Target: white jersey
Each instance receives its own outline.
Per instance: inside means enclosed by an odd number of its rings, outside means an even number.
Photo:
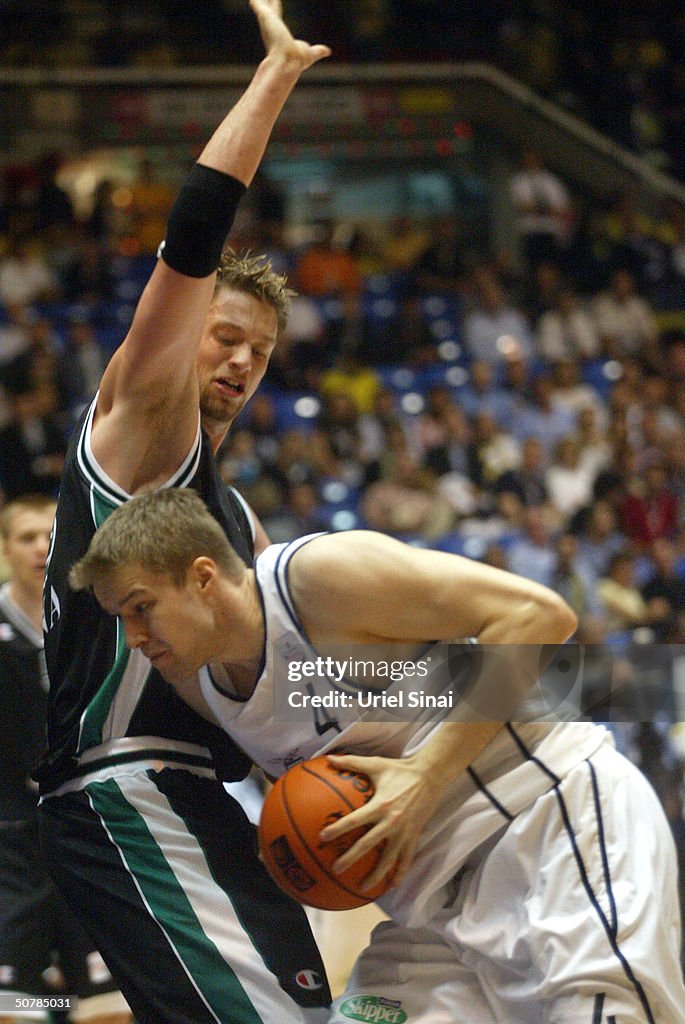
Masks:
[[[393,721],[388,707],[365,710],[352,700],[345,706],[300,712],[296,721],[277,712],[283,707],[289,664],[315,662],[320,655],[307,638],[290,593],[287,568],[293,554],[318,534],[287,543],[269,546],[255,561],[255,576],[266,622],[262,670],[251,698],[243,700],[233,696],[230,680],[222,666],[213,664],[200,670],[201,692],[219,723],[266,773],[277,777],[299,761],[326,753],[343,752],[397,757],[409,754],[423,744],[442,723],[436,710],[419,713],[413,721]],[[460,777],[451,784],[422,835],[417,855],[404,881],[378,901],[389,915],[413,927],[426,922],[443,906],[453,876],[481,843],[502,829],[541,794],[551,789],[571,768],[594,753],[607,739],[606,730],[590,723],[532,722],[506,726]],[[461,644],[458,657],[447,643],[425,645],[416,658],[430,663],[430,672],[421,681],[421,690],[439,697],[460,681],[449,677],[469,671],[469,649]],[[353,680],[321,675],[308,679],[310,692],[322,695],[359,691]],[[390,683],[385,694],[407,690],[407,678]],[[388,644],[387,661],[393,661],[394,649]]]

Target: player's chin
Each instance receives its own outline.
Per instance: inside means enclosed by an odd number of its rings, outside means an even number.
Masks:
[[[213,396],[205,395],[201,402],[201,414],[208,419],[217,423],[226,423],[230,424],[244,406],[246,399],[244,394],[231,397],[223,396]]]

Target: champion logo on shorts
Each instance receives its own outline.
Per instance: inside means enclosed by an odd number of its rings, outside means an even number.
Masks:
[[[401,1001],[375,996],[357,996],[346,999],[339,1008],[342,1014],[352,1020],[367,1022],[374,1024],[404,1024],[407,1020],[407,1015],[401,1008]]]
[[[294,978],[298,986],[307,990],[315,990],[323,988],[323,981],[319,973],[309,969],[305,969],[298,972]]]

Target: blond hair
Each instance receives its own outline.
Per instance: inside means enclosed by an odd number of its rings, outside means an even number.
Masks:
[[[248,252],[238,254],[229,248],[223,252],[217,273],[214,295],[223,287],[233,288],[246,293],[270,305],[276,312],[279,333],[285,328],[289,312],[291,299],[297,294],[287,286],[287,278],[273,271],[267,257],[263,255],[255,256]]]
[[[181,585],[195,559],[202,556],[210,557],[232,579],[240,578],[245,569],[245,564],[231,545],[218,522],[210,513],[199,495],[194,490],[171,488],[134,497],[117,508],[93,535],[87,553],[70,569],[69,580],[74,590],[88,589],[117,567],[123,565],[136,565],[145,570],[170,577],[175,585]]]
[[[11,534],[13,520],[19,514],[26,511],[40,513],[50,510],[54,512],[57,504],[56,499],[49,496],[36,493],[27,493],[8,502],[0,511],[0,538],[7,540]]]

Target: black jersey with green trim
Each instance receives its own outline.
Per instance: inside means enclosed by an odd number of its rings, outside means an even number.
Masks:
[[[156,749],[164,751],[164,741],[199,745],[211,750],[218,773],[224,780],[243,778],[250,763],[223,731],[210,724],[185,705],[139,650],[128,650],[120,621],[102,611],[91,591],[73,591],[68,582],[69,570],[85,553],[95,531],[116,507],[131,497],[104,473],[94,458],[90,446],[90,431],[96,402],[92,402],[75,430],[66,458],[48,558],[44,592],[45,653],[50,683],[48,710],[48,754],[36,773],[42,793],[49,793],[77,773],[79,757],[90,749],[122,737],[153,737]],[[251,565],[254,551],[251,529],[242,503],[218,474],[209,441],[199,427],[196,439],[181,467],[165,486],[190,487],[197,490],[246,564]]]

